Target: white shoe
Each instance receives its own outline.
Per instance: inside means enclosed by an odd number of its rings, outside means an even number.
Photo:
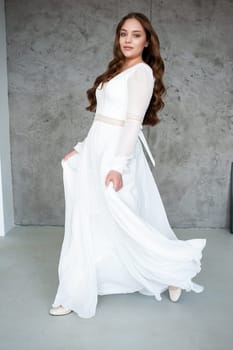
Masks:
[[[170,300],[174,302],[178,301],[179,297],[180,298],[182,291],[182,289],[178,287],[174,288],[176,287],[170,287],[168,288]]]
[[[66,309],[61,305],[57,307],[54,307],[50,308],[49,313],[50,315],[55,316],[59,316],[66,315],[72,312],[72,310]]]

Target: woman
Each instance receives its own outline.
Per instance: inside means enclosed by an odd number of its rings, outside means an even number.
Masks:
[[[141,140],[154,166],[154,161],[141,129],[143,125],[156,125],[159,121],[157,113],[163,106],[162,96],[165,91],[162,79],[164,71],[164,64],[160,54],[159,40],[147,17],[140,13],[131,13],[121,19],[117,27],[114,48],[114,57],[105,73],[97,77],[92,88],[86,92],[90,103],[86,110],[95,111],[94,121],[84,141],[78,143],[62,160],[65,197],[66,205],[64,237],[59,264],[59,285],[53,305],[49,311],[50,315],[64,315],[74,311],[81,317],[87,318],[95,316],[98,295],[117,293],[129,293],[137,291],[145,295],[155,296],[156,300],[161,300],[161,293],[168,289],[171,301],[178,301],[182,290],[200,292],[205,288],[193,282],[192,278],[201,270],[202,251],[206,244],[206,239],[179,240],[171,228],[157,187],[144,154]]]

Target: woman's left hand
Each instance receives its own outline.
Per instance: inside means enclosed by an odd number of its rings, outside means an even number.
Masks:
[[[123,186],[123,182],[121,173],[117,172],[119,171],[111,170],[107,175],[105,181],[105,185],[108,186],[110,182],[113,182],[113,186],[115,191],[119,191]]]

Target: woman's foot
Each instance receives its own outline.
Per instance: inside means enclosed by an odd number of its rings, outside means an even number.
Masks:
[[[178,301],[181,295],[182,291],[182,289],[180,287],[170,286],[168,288],[170,300],[174,302]]]
[[[54,307],[50,308],[49,313],[50,315],[55,316],[59,316],[66,315],[72,312],[72,310],[66,309],[61,305],[57,307]]]

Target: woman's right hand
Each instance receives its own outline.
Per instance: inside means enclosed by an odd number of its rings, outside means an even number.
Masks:
[[[67,160],[74,155],[78,153],[74,148],[73,150],[66,154],[63,159],[66,160]]]

